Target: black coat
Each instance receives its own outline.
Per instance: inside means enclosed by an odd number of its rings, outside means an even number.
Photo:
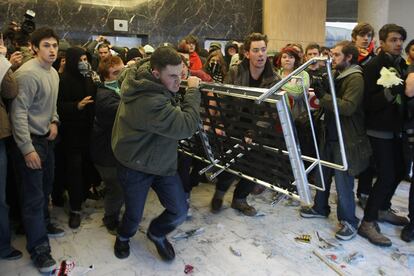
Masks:
[[[364,68],[364,103],[366,118],[366,129],[371,130],[390,132],[394,132],[398,133],[402,131],[405,108],[405,94],[400,95],[403,104],[398,104],[394,101],[388,101],[384,94],[384,88],[376,83],[380,76],[380,72],[383,67],[389,68],[392,67],[400,67],[401,79],[405,79],[405,77],[407,66],[404,59],[401,58],[399,64],[393,64],[393,60],[389,55],[382,51],[381,51],[379,55],[371,59],[371,60]]]
[[[112,129],[120,100],[120,95],[113,91],[104,87],[98,89],[96,96],[95,107],[96,109],[91,138],[91,152],[92,160],[95,164],[108,167],[111,166],[116,166],[117,162],[113,154],[111,146],[111,139]]]
[[[69,48],[66,54],[66,59],[65,72],[62,74],[59,86],[59,91],[57,107],[61,123],[59,131],[62,138],[62,143],[64,148],[84,148],[89,146],[90,140],[90,135],[92,127],[94,115],[94,103],[86,105],[83,110],[79,110],[77,107],[80,101],[87,96],[91,96],[94,100],[96,93],[96,89],[95,85],[90,77],[85,77],[80,74],[77,68],[79,58],[86,53],[82,48],[75,47],[73,48]]]

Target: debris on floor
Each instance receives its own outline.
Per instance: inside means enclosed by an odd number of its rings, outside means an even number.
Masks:
[[[277,204],[281,202],[288,197],[286,194],[280,193],[275,193],[273,197],[272,198],[272,202],[269,204],[273,207],[277,205]]]
[[[261,217],[265,216],[265,213],[261,212],[257,212],[255,216],[256,217]]]
[[[63,260],[60,265],[59,268],[54,271],[52,275],[59,276],[78,276],[85,275],[89,272],[93,270],[94,270],[94,266],[90,265],[89,267],[85,267],[77,266],[74,261],[68,260]]]
[[[378,274],[381,276],[386,276],[387,274],[382,267],[379,267],[378,270]]]
[[[189,274],[193,272],[194,271],[194,267],[192,265],[188,264],[186,264],[185,267],[184,272],[185,274]]]
[[[413,269],[414,267],[414,252],[405,251],[401,251],[398,249],[397,249],[391,254],[391,258],[399,262],[403,265],[404,265],[410,269]]]
[[[185,239],[202,234],[205,231],[203,227],[199,227],[201,228],[197,228],[190,230],[184,232],[178,233],[172,237],[173,239],[178,240]]]
[[[365,259],[364,254],[363,256],[362,252],[357,251],[355,252],[354,252],[345,257],[344,261],[348,264],[355,264]]]
[[[325,257],[332,261],[336,263],[338,263],[338,256],[335,254],[326,254]]]
[[[219,229],[220,229],[220,230],[225,228],[225,226],[223,224],[219,223],[215,226]]]
[[[288,199],[285,204],[285,206],[292,207],[296,207],[300,206],[300,201],[292,199],[293,198],[288,198]]]
[[[231,246],[229,247],[230,251],[234,254],[233,255],[240,257],[241,257],[242,254],[241,254],[240,250],[236,249]]]
[[[340,243],[335,239],[328,239],[324,238],[320,235],[318,231],[315,231],[317,237],[319,242],[319,248],[324,249],[341,249],[343,248],[341,243]]]
[[[307,234],[303,234],[305,235],[301,235],[294,238],[295,240],[296,241],[306,243],[310,243],[311,239],[311,235]]]
[[[313,253],[315,255],[324,263],[329,267],[335,272],[339,275],[345,275],[345,273],[341,268],[341,267],[332,262],[325,257],[320,253],[318,251],[314,250]]]

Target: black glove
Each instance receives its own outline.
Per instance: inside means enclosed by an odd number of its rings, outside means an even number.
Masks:
[[[313,80],[313,86],[315,94],[318,99],[322,98],[329,90],[329,85],[326,84],[326,80],[322,77],[314,77]]]

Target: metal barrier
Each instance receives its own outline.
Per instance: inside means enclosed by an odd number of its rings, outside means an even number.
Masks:
[[[306,62],[286,77],[269,89],[245,87],[212,83],[201,83],[200,90],[204,99],[202,118],[198,132],[204,154],[194,154],[195,148],[190,145],[195,141],[185,140],[180,142],[180,151],[210,164],[199,172],[208,173],[213,179],[225,171],[233,174],[287,195],[307,205],[312,203],[309,186],[322,190],[326,189],[322,178],[322,187],[318,187],[308,182],[307,174],[317,165],[322,176],[322,167],[323,166],[346,171],[348,167],[346,157],[339,117],[334,82],[331,71],[331,59],[323,57],[317,57]],[[317,135],[315,131],[307,96],[307,92],[303,84],[306,106],[311,124],[312,135],[316,151],[316,157],[302,155],[295,127],[285,93],[279,91],[286,83],[310,65],[321,61],[325,62],[331,91],[341,154],[342,164],[336,164],[325,160],[321,160],[316,139]],[[265,163],[270,173],[264,170],[263,177],[255,171],[261,169],[256,164],[245,161],[250,159],[255,160],[263,156],[263,162],[274,161],[283,170],[284,165],[291,166],[286,172],[286,177],[279,174],[269,163]],[[277,147],[265,137],[279,139],[279,135],[272,136],[273,126],[279,122],[283,133],[284,143],[279,143]],[[243,133],[236,129],[256,129],[258,133],[264,133],[263,136],[258,136],[248,143],[244,142],[246,138]],[[213,109],[219,113],[222,119],[226,124],[221,125],[212,123],[217,117],[212,117],[209,112]],[[231,116],[248,116],[249,112],[255,113],[245,122],[239,122]],[[210,105],[211,101],[222,102],[220,107]],[[225,136],[216,133],[217,129],[226,132]],[[304,161],[312,162],[305,170]],[[284,182],[290,181],[289,186],[297,189],[293,190]],[[248,108],[247,112],[241,111],[244,107]],[[234,106],[225,109],[226,104]],[[288,159],[281,157],[288,155]],[[255,169],[248,169],[249,165]],[[181,85],[186,86],[185,81]],[[230,129],[234,130],[232,135]],[[237,107],[238,103],[242,107]],[[279,182],[283,182],[282,186]]]

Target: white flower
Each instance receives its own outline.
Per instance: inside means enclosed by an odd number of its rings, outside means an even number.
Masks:
[[[384,67],[383,67],[380,72],[381,77],[377,80],[377,84],[380,85],[381,85],[386,88],[391,88],[392,86],[396,86],[403,83],[403,80],[396,75],[396,72],[391,71],[388,69]]]

